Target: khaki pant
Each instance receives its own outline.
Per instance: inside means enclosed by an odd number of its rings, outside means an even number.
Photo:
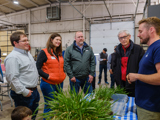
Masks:
[[[137,106],[137,108],[138,120],[160,120],[160,112],[155,112],[149,111]]]

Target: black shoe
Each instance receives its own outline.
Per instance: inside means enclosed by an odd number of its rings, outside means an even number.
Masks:
[[[108,81],[107,83],[106,81],[105,84],[109,85]]]

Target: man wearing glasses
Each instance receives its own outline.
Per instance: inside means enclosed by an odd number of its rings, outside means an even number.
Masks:
[[[127,80],[126,79],[126,75],[131,72],[133,73],[137,73],[138,71],[139,66],[139,62],[141,59],[144,53],[144,51],[142,47],[138,45],[133,43],[130,39],[131,37],[130,33],[126,30],[123,30],[118,33],[118,38],[120,42],[120,43],[116,48],[116,58],[114,62],[115,62],[114,73],[114,78],[117,86],[120,86],[121,88],[125,88],[126,92],[128,92],[128,96],[130,96],[134,97],[135,95],[135,83],[129,84]]]
[[[15,107],[20,106],[25,106],[31,109],[33,113],[35,113],[34,112],[38,106],[39,101],[40,97],[39,98],[39,93],[37,90],[37,85],[39,76],[37,70],[34,59],[33,59],[32,55],[28,52],[29,48],[29,42],[27,36],[22,32],[14,32],[10,37],[10,39],[11,43],[14,48],[10,54],[6,57],[4,62],[6,70],[6,79],[11,87],[11,96],[14,101],[15,105]],[[38,111],[36,111],[36,115],[31,118],[34,120]]]

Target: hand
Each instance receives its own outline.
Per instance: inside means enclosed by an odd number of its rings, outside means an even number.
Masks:
[[[25,97],[30,97],[31,96],[33,91],[29,90],[29,92],[27,96]]]
[[[106,61],[106,59],[103,59],[103,61]]]
[[[75,83],[76,82],[76,78],[74,77],[70,79],[72,80],[71,81]]]
[[[131,84],[131,83],[136,81],[138,79],[136,78],[138,74],[136,73],[130,73],[126,76],[126,80],[127,79],[129,84]]]
[[[89,79],[88,82],[91,83],[92,83],[93,80],[93,76],[89,75]]]
[[[114,74],[113,73],[112,69],[109,70],[110,74]]]

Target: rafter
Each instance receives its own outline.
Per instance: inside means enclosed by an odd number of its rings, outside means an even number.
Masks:
[[[107,10],[110,17],[111,20],[112,18],[112,17],[108,8],[105,2],[105,0],[103,0],[105,6]]]
[[[53,4],[48,0],[44,0],[47,2],[51,4]]]
[[[17,12],[15,10],[10,8],[3,5],[1,6],[3,7],[10,10],[14,12]]]
[[[1,9],[0,12],[1,13],[4,15],[5,15],[5,11],[4,13]]]
[[[26,0],[37,7],[38,7],[40,6],[31,0]]]

